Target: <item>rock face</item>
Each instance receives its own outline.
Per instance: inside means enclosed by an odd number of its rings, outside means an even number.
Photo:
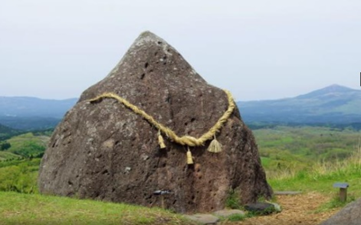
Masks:
[[[160,206],[184,213],[213,211],[223,209],[230,190],[236,190],[240,195],[240,202],[245,203],[255,202],[258,197],[263,196],[267,198],[271,197],[272,191],[267,182],[252,132],[243,124],[237,107],[217,135],[217,140],[223,144],[223,151],[217,154],[206,151],[209,141],[203,147],[191,147],[195,165],[186,165],[186,153],[187,147],[176,144],[165,138],[166,149],[159,149],[157,138],[158,130],[144,119],[114,99],[106,98],[94,103],[89,103],[89,99],[93,98],[105,92],[114,92],[145,111],[161,123],[175,131],[179,136],[188,135],[198,137],[209,130],[222,115],[229,105],[224,91],[208,84],[192,68],[174,48],[152,33],[144,32],[139,36],[123,58],[107,77],[83,92],[79,101],[65,116],[54,132],[41,163],[38,182],[41,193],[137,204],[147,206]],[[171,190],[170,194],[161,196],[152,194],[158,190]]]
[[[342,224],[353,225],[360,225],[361,223],[361,198],[357,200],[356,201],[349,204],[344,208],[334,215],[329,219],[320,224],[322,225],[338,225]]]

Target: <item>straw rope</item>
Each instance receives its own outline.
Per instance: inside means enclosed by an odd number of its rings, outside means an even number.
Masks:
[[[104,98],[112,98],[117,100],[124,105],[130,109],[135,113],[141,116],[154,126],[161,132],[169,138],[175,142],[181,145],[186,145],[191,147],[198,146],[203,146],[206,141],[212,139],[231,115],[235,107],[234,101],[230,92],[226,90],[223,91],[227,94],[228,102],[228,108],[215,124],[211,127],[209,131],[203,134],[201,137],[197,138],[187,135],[180,137],[172,130],[169,128],[156,121],[154,118],[125,99],[114,93],[104,93],[94,98],[89,100],[89,102],[94,102]]]

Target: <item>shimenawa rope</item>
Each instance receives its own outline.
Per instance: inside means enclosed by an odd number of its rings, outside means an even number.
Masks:
[[[231,115],[235,107],[234,101],[230,92],[224,89],[228,99],[228,108],[216,123],[216,124],[212,126],[208,132],[204,133],[201,137],[197,138],[187,135],[180,137],[172,130],[169,128],[156,121],[154,118],[125,99],[114,93],[109,92],[101,94],[94,98],[89,100],[89,102],[94,102],[104,98],[112,98],[117,100],[124,105],[130,109],[135,113],[141,116],[158,129],[158,141],[161,149],[166,148],[163,137],[162,137],[161,133],[165,134],[169,138],[173,141],[177,143],[182,145],[186,145],[190,147],[199,146],[203,146],[207,140],[213,139],[209,146],[208,151],[215,153],[221,152],[221,147],[220,143],[216,140],[215,136],[216,134]],[[188,158],[191,157],[191,153],[188,147],[187,156]],[[187,164],[193,164],[193,160],[186,160],[190,163]]]

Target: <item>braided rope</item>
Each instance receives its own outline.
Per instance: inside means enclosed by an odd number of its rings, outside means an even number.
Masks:
[[[94,102],[104,98],[113,98],[117,100],[130,109],[135,113],[141,116],[145,119],[151,124],[155,126],[159,131],[163,133],[172,140],[177,143],[182,145],[186,145],[191,147],[198,146],[203,146],[206,141],[212,139],[215,135],[220,130],[223,125],[228,119],[232,113],[235,107],[234,101],[230,92],[226,90],[223,91],[227,94],[228,102],[228,108],[216,123],[208,132],[204,133],[201,137],[197,138],[187,135],[180,137],[172,130],[158,122],[151,116],[128,101],[114,93],[104,93],[92,99],[88,100],[90,102]]]

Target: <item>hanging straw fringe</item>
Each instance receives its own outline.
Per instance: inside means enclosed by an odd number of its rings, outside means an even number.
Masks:
[[[208,132],[204,134],[198,139],[194,137],[186,135],[181,137],[177,136],[174,131],[158,122],[151,116],[145,112],[129,102],[125,99],[121,97],[114,93],[105,93],[98,96],[94,98],[89,100],[89,102],[94,102],[104,98],[113,98],[117,100],[129,108],[135,113],[142,116],[145,119],[151,124],[155,126],[158,130],[175,142],[182,145],[186,145],[191,147],[198,146],[203,146],[206,141],[212,139],[216,133],[220,130],[223,125],[228,119],[232,113],[235,107],[235,104],[230,92],[226,90],[224,90],[227,96],[229,105],[226,111],[217,122]]]
[[[165,142],[164,144],[164,139],[161,134],[160,129],[158,132],[158,141],[160,148],[161,149],[165,149],[166,147]]]
[[[187,157],[187,164],[190,165],[194,163],[193,160],[192,154],[188,146]]]
[[[210,152],[214,153],[218,153],[222,151],[222,146],[217,140],[215,135],[214,138],[211,142],[207,150]]]

